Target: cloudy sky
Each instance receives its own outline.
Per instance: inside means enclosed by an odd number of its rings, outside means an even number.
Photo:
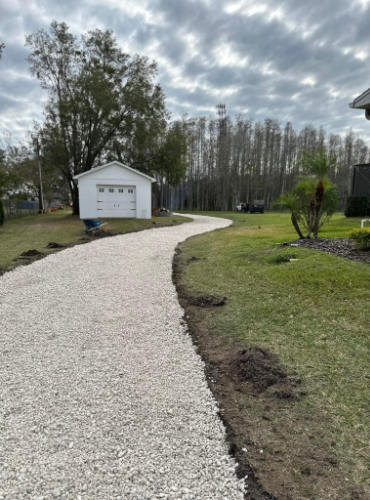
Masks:
[[[184,114],[214,116],[216,103],[225,103],[230,116],[241,114],[254,120],[262,120],[268,117],[284,122],[290,120],[297,129],[309,123],[318,127],[322,125],[330,132],[343,134],[350,128],[370,144],[370,123],[365,120],[362,111],[348,109],[348,103],[370,86],[370,0],[91,0],[0,0],[0,38],[6,45],[0,65],[0,141],[10,137],[13,142],[21,140],[34,121],[42,119],[42,109],[46,95],[35,78],[30,75],[26,59],[28,51],[24,46],[25,36],[49,25],[52,20],[65,21],[74,33],[82,33],[95,28],[112,29],[122,48],[129,53],[140,53],[156,60],[159,67],[158,77],[167,97],[167,106],[175,118]]]

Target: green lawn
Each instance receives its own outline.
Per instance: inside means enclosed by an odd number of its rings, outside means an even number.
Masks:
[[[4,271],[12,268],[20,264],[19,260],[16,263],[13,259],[19,256],[21,253],[30,249],[35,249],[41,252],[50,253],[56,250],[48,250],[44,247],[50,242],[55,242],[63,244],[72,245],[84,236],[84,223],[76,216],[72,216],[71,210],[67,209],[48,214],[27,216],[6,220],[4,225],[0,229],[0,270]],[[154,217],[150,220],[138,219],[107,219],[103,221],[109,223],[103,228],[113,232],[122,233],[131,232],[154,227],[178,224],[190,220],[180,216],[172,216],[170,217]]]
[[[293,414],[281,414],[307,423],[298,428],[325,438],[340,461],[336,471],[341,473],[342,482],[334,487],[332,498],[353,498],[345,495],[347,485],[364,487],[369,446],[369,373],[370,291],[370,265],[303,248],[281,247],[277,243],[297,238],[286,213],[245,214],[210,212],[208,214],[234,219],[234,225],[226,229],[192,238],[182,245],[181,262],[189,262],[189,257],[198,257],[183,269],[182,284],[190,295],[209,293],[228,297],[227,305],[221,308],[195,311],[195,320],[204,323],[207,328],[226,342],[240,342],[246,345],[257,345],[270,350],[277,354],[284,365],[301,376],[307,396],[295,404]],[[349,219],[337,213],[319,236],[338,237],[348,236],[351,230],[360,226],[360,219]],[[298,498],[329,498],[314,487],[315,479],[311,477],[312,491]],[[298,259],[291,262],[276,264],[278,256],[290,255]],[[307,421],[307,415],[312,416],[312,422]],[[256,433],[255,439],[265,439]]]

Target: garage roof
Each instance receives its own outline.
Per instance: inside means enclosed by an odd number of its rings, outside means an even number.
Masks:
[[[122,163],[117,161],[114,161],[91,169],[87,171],[77,175],[72,178],[74,179],[78,179],[82,177],[96,172],[110,166],[115,165],[119,166],[130,171],[135,173],[151,181],[152,182],[156,182],[156,180],[152,177],[145,174],[133,168],[123,164]]]

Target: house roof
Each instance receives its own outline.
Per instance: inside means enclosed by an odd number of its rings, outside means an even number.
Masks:
[[[133,168],[123,164],[121,162],[117,161],[113,161],[108,163],[91,169],[87,171],[80,174],[74,176],[73,179],[78,179],[84,176],[86,176],[96,172],[104,169],[110,166],[115,165],[119,166],[145,178],[151,181],[152,182],[156,182],[156,180],[152,177],[145,174]]]
[[[370,109],[370,88],[365,91],[359,96],[354,99],[352,103],[348,103],[350,108],[361,109]]]

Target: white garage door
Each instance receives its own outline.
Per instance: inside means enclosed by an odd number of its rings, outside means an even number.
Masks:
[[[136,190],[134,186],[127,186],[97,185],[97,209],[98,217],[127,217],[136,218]]]

